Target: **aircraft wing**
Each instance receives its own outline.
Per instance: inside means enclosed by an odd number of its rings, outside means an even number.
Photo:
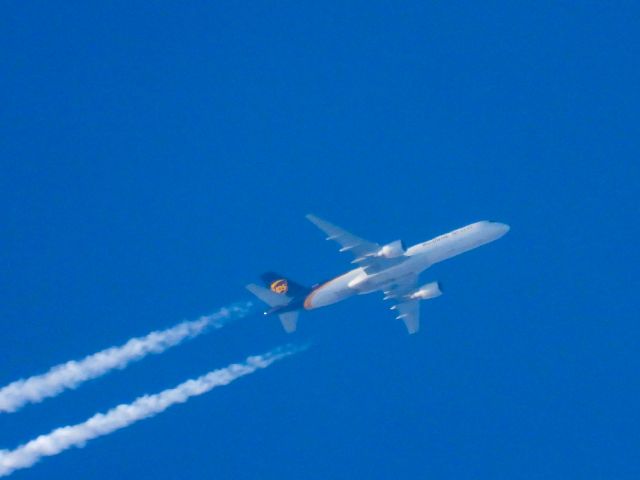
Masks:
[[[364,268],[367,273],[375,273],[398,263],[402,260],[393,258],[389,259],[375,256],[382,247],[377,243],[363,239],[341,228],[314,215],[310,214],[305,217],[310,221],[327,235],[327,240],[332,240],[337,242],[340,246],[340,252],[351,252],[356,258],[351,262],[359,265]]]
[[[416,333],[420,327],[420,300],[410,300],[405,302],[404,302],[397,305],[397,310],[400,314],[395,318],[403,320],[409,334]]]
[[[391,289],[385,292],[385,300],[392,300],[397,302],[390,308],[398,313],[396,318],[403,321],[409,334],[416,333],[420,327],[420,300],[416,299],[407,299],[406,296],[417,287],[418,275],[410,275],[401,280]]]

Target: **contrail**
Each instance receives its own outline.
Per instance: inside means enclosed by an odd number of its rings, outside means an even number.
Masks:
[[[250,311],[251,301],[222,309],[210,315],[203,316],[194,321],[185,321],[165,330],[152,332],[143,337],[132,338],[123,345],[112,347],[86,357],[78,361],[70,361],[53,367],[46,373],[15,381],[0,389],[0,412],[14,412],[28,403],[37,403],[47,398],[56,396],[67,389],[74,389],[84,382],[101,376],[114,369],[122,369],[130,363],[141,359],[148,355],[161,353],[173,346],[177,345],[186,339],[195,337],[203,333],[209,328],[220,328],[229,321],[246,316]]]
[[[248,357],[243,363],[234,364],[208,373],[198,378],[189,380],[174,388],[165,390],[157,394],[141,396],[132,403],[120,405],[103,414],[99,413],[82,423],[56,429],[48,434],[40,436],[13,450],[0,450],[0,476],[6,476],[18,469],[27,468],[33,465],[43,457],[56,455],[72,447],[81,447],[88,441],[126,427],[140,420],[154,416],[175,404],[185,402],[191,397],[201,395],[219,386],[226,385],[241,377],[268,366],[274,362],[299,351],[305,347],[289,346],[273,350],[262,355]]]

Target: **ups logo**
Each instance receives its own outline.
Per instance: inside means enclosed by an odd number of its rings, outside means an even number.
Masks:
[[[280,294],[285,294],[288,290],[288,283],[286,279],[280,279],[271,283],[270,288],[273,292]]]

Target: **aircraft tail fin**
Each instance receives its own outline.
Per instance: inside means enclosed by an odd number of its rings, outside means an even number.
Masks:
[[[302,285],[284,276],[274,272],[268,272],[261,275],[261,278],[266,286],[261,286],[254,284],[247,285],[247,289],[262,301],[272,308],[264,313],[266,314],[277,314],[285,331],[289,333],[296,331],[299,310],[303,308],[303,302],[312,289]]]
[[[296,282],[285,276],[275,272],[266,272],[261,275],[261,278],[265,284],[265,286],[275,293],[282,294],[286,294],[292,298],[296,298],[307,295],[311,289]]]

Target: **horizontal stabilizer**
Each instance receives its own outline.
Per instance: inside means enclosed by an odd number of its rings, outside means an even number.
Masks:
[[[284,329],[287,333],[291,333],[295,331],[297,327],[297,323],[299,312],[293,311],[294,312],[289,312],[278,315],[279,318]]]
[[[272,307],[282,306],[286,305],[290,302],[291,298],[285,294],[277,293],[266,288],[255,284],[250,284],[245,287],[257,297],[262,301]]]

